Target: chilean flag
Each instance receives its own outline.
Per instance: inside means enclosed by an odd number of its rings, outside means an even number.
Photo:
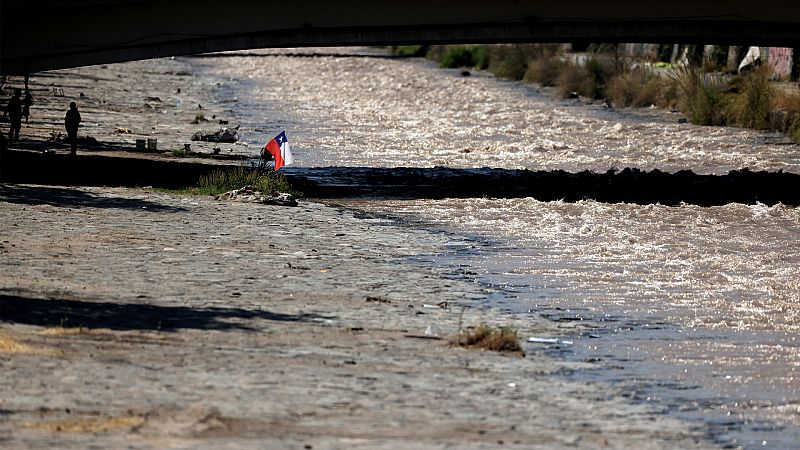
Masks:
[[[276,137],[269,141],[261,152],[262,159],[268,151],[275,160],[274,169],[276,171],[282,167],[287,165],[291,165],[294,161],[286,135],[285,131],[281,131]]]

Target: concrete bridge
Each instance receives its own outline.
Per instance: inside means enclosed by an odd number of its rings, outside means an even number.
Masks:
[[[382,2],[371,0],[299,0],[292,2],[265,0],[1,0],[0,5],[0,74],[12,74],[176,55],[270,47],[490,42],[570,42],[574,41],[727,44],[800,47],[800,2],[789,0],[689,0],[634,2],[618,0],[551,0],[547,1],[503,0],[407,0],[395,2]]]

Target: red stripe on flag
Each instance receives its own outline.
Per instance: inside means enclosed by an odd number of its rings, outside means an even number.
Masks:
[[[265,148],[273,157],[275,161],[275,165],[274,170],[278,170],[284,166],[284,161],[281,155],[281,150],[276,140],[272,139],[271,141],[266,144]]]

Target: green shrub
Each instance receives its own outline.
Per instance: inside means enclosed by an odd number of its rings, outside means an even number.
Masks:
[[[467,47],[451,47],[444,55],[439,65],[443,68],[451,68],[474,67],[476,63],[472,49]]]
[[[423,45],[408,45],[404,46],[391,46],[389,49],[392,54],[400,56],[415,57],[424,57],[428,52],[431,46]]]
[[[473,67],[480,70],[485,70],[488,68],[490,60],[489,46],[485,45],[480,45],[472,47],[473,63],[474,63]]]

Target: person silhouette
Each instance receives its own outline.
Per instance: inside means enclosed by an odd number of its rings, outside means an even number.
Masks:
[[[71,154],[76,156],[77,144],[77,134],[79,125],[81,121],[81,116],[74,101],[70,103],[70,107],[65,116],[65,126],[68,136],[71,148]]]
[[[21,127],[22,110],[21,93],[20,89],[15,89],[13,97],[9,101],[6,108],[9,116],[11,125],[9,132],[9,140],[19,139],[19,134]]]
[[[22,114],[25,118],[26,123],[28,123],[29,116],[30,112],[30,107],[32,106],[33,100],[32,96],[29,90],[26,89],[25,95],[22,103],[23,107]]]

